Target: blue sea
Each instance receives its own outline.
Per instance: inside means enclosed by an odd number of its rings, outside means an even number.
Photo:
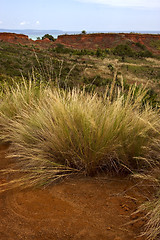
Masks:
[[[23,34],[27,35],[30,39],[35,40],[37,40],[38,37],[42,38],[45,34],[49,34],[56,38],[59,36],[57,35],[72,34],[79,34],[82,32],[80,31],[71,31],[53,30],[34,30],[28,29],[24,30],[20,30],[14,29],[16,30],[10,29],[0,29],[0,32],[8,32],[12,33]],[[160,31],[138,31],[134,30],[136,31],[87,31],[87,33],[112,33],[130,33],[130,32],[134,33],[151,34],[160,34]]]
[[[79,31],[69,31],[53,30],[32,30],[28,29],[24,30],[10,29],[0,29],[0,32],[8,32],[12,33],[23,34],[27,35],[30,39],[35,40],[37,40],[38,37],[42,38],[45,34],[49,34],[53,36],[55,38],[59,37],[58,36],[58,35],[71,34],[77,34],[81,32]]]

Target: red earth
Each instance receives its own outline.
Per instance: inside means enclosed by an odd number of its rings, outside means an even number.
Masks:
[[[125,33],[107,33],[85,34],[63,35],[58,36],[57,40],[53,42],[47,39],[34,41],[30,39],[29,39],[27,35],[11,33],[7,33],[3,32],[5,33],[0,33],[0,41],[8,42],[13,43],[20,43],[23,45],[35,45],[44,48],[53,47],[53,48],[58,44],[62,44],[68,47],[76,49],[94,49],[96,50],[97,48],[104,49],[111,48],[116,46],[120,44],[130,43],[134,48],[136,43],[139,43],[143,45],[149,50],[155,53],[160,54],[160,50],[156,47],[157,43],[159,47],[160,35],[160,34],[147,34]]]
[[[145,221],[142,214],[136,214],[134,213],[142,202],[144,202],[150,194],[149,190],[141,183],[128,177],[98,176],[93,178],[87,177],[72,178],[42,189],[34,189],[16,190],[0,193],[0,240],[58,240],[101,240],[145,240],[145,237],[140,236],[140,233],[143,229]],[[6,157],[6,146],[0,146],[0,168],[3,169],[9,166],[10,161]],[[1,174],[0,178],[1,182],[8,181]]]
[[[114,47],[120,44],[124,44],[127,42],[134,45],[135,43],[139,43],[146,46],[150,51],[155,50],[152,46],[153,42],[154,44],[158,41],[160,41],[160,34],[146,34],[126,33],[97,33],[93,34],[88,34],[68,35],[60,35],[56,41],[56,43],[60,43],[66,45],[66,46],[81,49],[95,49],[99,48],[103,49],[110,48]]]

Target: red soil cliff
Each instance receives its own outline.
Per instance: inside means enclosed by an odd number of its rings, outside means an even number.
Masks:
[[[2,32],[4,33],[0,33],[0,40],[3,41],[13,43],[20,43],[24,44],[32,42],[33,41],[29,39],[27,35],[21,34],[10,33]]]
[[[160,35],[158,34],[143,34],[115,33],[101,33],[99,34],[89,34],[69,35],[62,35],[58,36],[56,43],[60,43],[66,45],[66,46],[75,48],[80,49],[95,49],[100,48],[104,49],[106,48],[110,48],[122,43],[129,42],[133,43],[133,44],[138,42],[150,48],[150,43],[154,41],[160,40]]]
[[[5,33],[0,33],[0,41],[12,43],[16,44],[19,43],[23,45],[35,45],[39,47],[46,48],[51,47],[49,46],[53,45],[53,42],[46,38],[43,40],[37,40],[35,41],[31,39],[29,39],[27,35],[21,34],[9,33],[3,32]]]
[[[23,45],[36,45],[43,48],[47,48],[51,45],[53,45],[53,42],[46,38],[43,40],[37,40],[35,41],[31,39],[29,39],[27,35],[21,34],[10,33],[2,32],[4,33],[0,33],[0,41],[12,43],[16,44],[19,43]]]
[[[34,41],[30,39],[29,39],[27,35],[11,33],[0,33],[0,41],[3,41],[13,43],[30,44],[34,44],[45,48],[50,47],[54,47],[59,43],[64,45],[68,47],[79,49],[95,49],[99,48],[103,49],[110,48],[114,47],[120,44],[130,43],[133,46],[138,42],[144,45],[151,51],[156,53],[160,53],[159,44],[160,46],[160,34],[151,34],[121,33],[105,33],[89,34],[67,35],[60,35],[57,40],[53,42],[48,39]],[[157,45],[158,47],[155,46]]]

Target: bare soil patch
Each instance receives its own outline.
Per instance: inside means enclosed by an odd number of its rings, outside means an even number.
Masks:
[[[145,238],[139,236],[140,232],[143,228],[144,222],[143,216],[134,214],[139,205],[145,200],[149,194],[148,190],[138,182],[129,178],[100,176],[92,178],[73,178],[43,189],[27,189],[22,191],[14,190],[0,194],[0,240],[19,240],[23,239],[32,240],[97,240],[127,240],[131,239],[140,240],[145,240]],[[5,145],[0,151],[0,167],[3,168],[8,165],[8,161],[5,157]],[[1,181],[8,181],[4,179],[0,176]]]

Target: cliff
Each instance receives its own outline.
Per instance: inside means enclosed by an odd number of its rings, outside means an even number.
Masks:
[[[10,33],[2,32],[4,33],[0,33],[0,40],[3,41],[13,43],[18,43],[25,44],[30,43],[33,41],[29,39],[27,35],[21,34]]]
[[[27,35],[21,34],[10,33],[2,32],[4,33],[0,33],[0,41],[12,43],[16,44],[19,43],[23,45],[36,45],[43,48],[47,48],[51,46],[52,44],[53,46],[53,42],[46,38],[43,40],[37,40],[35,41],[31,39],[29,39]]]
[[[0,33],[0,41],[3,41],[11,43],[32,44],[36,45],[43,48],[53,47],[53,48],[58,44],[62,44],[66,46],[67,47],[69,47],[77,49],[95,49],[99,48],[104,49],[111,48],[121,44],[129,43],[131,46],[135,47],[135,44],[138,43],[145,45],[147,49],[153,52],[160,54],[160,34],[151,34],[119,33],[105,33],[89,34],[67,35],[62,35],[58,36],[57,40],[53,42],[48,39],[40,40],[32,41],[34,40],[29,39],[27,35],[11,33]]]
[[[104,49],[114,47],[119,44],[123,44],[127,42],[129,42],[132,44],[134,44],[138,42],[145,45],[147,48],[151,50],[152,46],[151,42],[160,41],[160,35],[158,34],[147,34],[117,33],[101,33],[99,34],[89,34],[69,35],[60,35],[56,41],[56,43],[58,43],[66,45],[67,47],[71,47],[79,49],[95,49],[100,48]]]

